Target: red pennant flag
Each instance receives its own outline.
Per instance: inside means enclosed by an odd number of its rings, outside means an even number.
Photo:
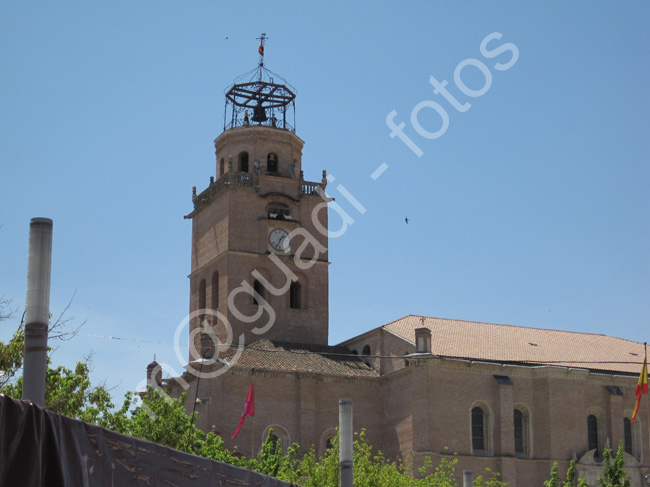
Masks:
[[[643,365],[642,370],[638,382],[635,394],[637,398],[636,401],[632,418],[632,422],[634,422],[639,408],[642,394],[648,394],[648,382],[647,361],[647,357],[646,355]]]
[[[259,54],[263,56],[264,54],[264,47],[262,43],[260,43],[260,45],[258,49]]]
[[[246,416],[254,416],[254,394],[253,383],[251,382],[245,405],[243,409],[242,415],[238,426],[231,439],[233,439],[237,436],[241,429],[243,425]]]

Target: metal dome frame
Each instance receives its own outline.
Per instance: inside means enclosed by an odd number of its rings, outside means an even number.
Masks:
[[[283,78],[264,67],[264,43],[267,35],[263,33],[260,38],[260,46],[258,50],[260,57],[258,67],[239,77],[225,93],[226,102],[224,114],[224,130],[246,125],[265,125],[295,132],[295,88],[291,87]],[[274,77],[280,78],[285,84],[275,83]],[[287,120],[290,115],[293,107],[293,115],[292,120]],[[250,76],[249,80],[245,82],[237,82]],[[231,107],[230,118],[228,121],[229,107]],[[248,111],[252,111],[252,119]]]

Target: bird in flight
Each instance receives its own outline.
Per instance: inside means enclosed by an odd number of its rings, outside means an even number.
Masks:
[[[409,222],[409,220],[407,216],[405,219],[406,224],[410,223]]]

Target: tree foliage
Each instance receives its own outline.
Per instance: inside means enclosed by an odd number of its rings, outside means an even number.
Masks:
[[[544,487],[573,487],[575,484],[575,478],[576,472],[575,465],[575,461],[572,459],[567,470],[566,479],[565,481],[560,482],[558,472],[558,463],[556,462],[553,463],[551,471],[551,478],[544,482]]]
[[[612,458],[611,449],[607,446],[603,453],[603,474],[598,476],[598,481],[601,487],[630,487],[631,481],[624,469],[625,460],[624,459],[624,447],[622,442],[620,442],[618,448],[616,456]]]
[[[354,487],[459,487],[455,477],[455,467],[459,461],[456,455],[443,456],[437,466],[428,456],[419,468],[417,479],[413,474],[413,456],[407,456],[407,462],[390,460],[380,452],[374,450],[368,441],[365,430],[361,430],[355,437],[353,451]],[[318,457],[313,448],[303,455],[299,455],[300,447],[296,443],[288,449],[286,454],[282,455],[280,446],[272,442],[271,431],[258,456],[247,464],[247,468],[305,487],[338,487],[340,483],[339,474],[339,436],[334,437],[331,446],[322,457]],[[498,474],[487,471],[487,479],[479,475],[474,482],[474,487],[506,487],[506,483],[500,482]]]
[[[611,449],[606,445],[603,454],[603,473],[599,475],[598,480],[600,487],[630,487],[631,481],[624,469],[624,449],[622,441],[619,445],[616,456],[612,458]],[[559,481],[558,470],[558,464],[554,461],[551,471],[551,478],[544,482],[544,487],[573,487],[575,483],[576,472],[575,461],[571,460],[567,473],[566,479],[563,483]],[[588,487],[587,481],[584,477],[580,477],[577,482],[577,487]]]
[[[0,388],[11,381],[22,366],[23,360],[24,338],[24,331],[22,323],[7,343],[0,342]],[[13,315],[15,311],[11,309],[11,300],[7,298],[4,295],[0,297],[0,322],[10,319]]]

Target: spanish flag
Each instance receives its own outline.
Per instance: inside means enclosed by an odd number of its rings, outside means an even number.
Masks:
[[[635,394],[636,394],[636,401],[632,418],[632,422],[634,422],[639,408],[642,394],[648,394],[648,382],[647,359],[647,355],[646,355],[638,382]]]
[[[260,43],[260,45],[258,49],[259,54],[263,56],[264,54],[264,47],[262,43]]]

